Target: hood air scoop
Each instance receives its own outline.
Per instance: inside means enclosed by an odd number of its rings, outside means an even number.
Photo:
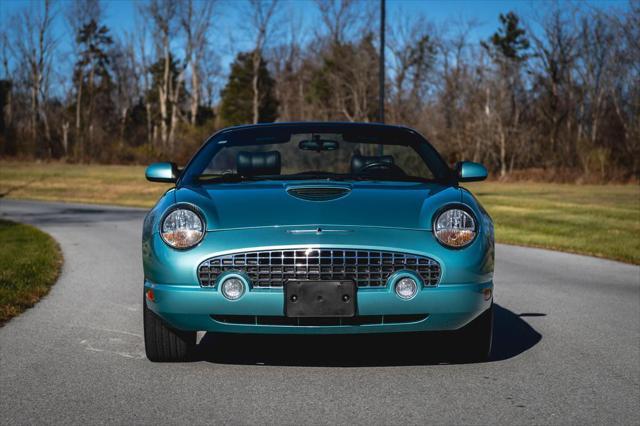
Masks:
[[[330,186],[328,187],[294,187],[287,190],[288,194],[297,198],[308,201],[328,201],[338,199],[346,196],[350,192],[350,188]]]

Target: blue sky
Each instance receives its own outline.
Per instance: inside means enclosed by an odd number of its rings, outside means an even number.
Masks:
[[[525,19],[531,18],[553,4],[551,0],[387,0],[387,10],[390,15],[400,12],[424,15],[427,19],[436,23],[441,23],[461,19],[476,19],[480,25],[477,31],[477,37],[484,38],[493,32],[497,25],[498,14],[513,10]],[[106,14],[106,23],[115,33],[133,30],[136,3],[145,0],[102,0]],[[282,8],[290,8],[302,15],[308,20],[312,20],[318,15],[313,0],[282,0]],[[0,21],[4,27],[14,13],[28,6],[32,0],[0,0]],[[224,5],[225,13],[218,17],[220,26],[231,29],[237,19],[237,12],[243,0],[227,0]],[[584,0],[575,3],[587,7],[610,8],[608,7],[627,8],[627,0]],[[62,6],[70,0],[59,0]],[[379,0],[370,0],[377,4]],[[62,21],[57,24],[62,26]]]
[[[387,0],[387,7],[390,15],[401,10],[410,13],[423,13],[428,19],[438,22],[443,22],[449,19],[466,18],[477,18],[481,26],[481,32],[490,33],[495,27],[498,15],[513,9],[526,19],[537,12],[544,11],[545,5],[551,6],[552,1],[548,0]],[[126,0],[103,0],[107,11],[107,22],[115,30],[129,29],[133,24],[133,18],[136,2],[141,0],[132,1]],[[306,14],[316,15],[316,9],[313,0],[283,0],[282,5]],[[577,3],[589,6],[604,8],[611,7],[626,7],[627,0],[585,0]],[[9,9],[29,0],[3,0],[3,3],[10,2]],[[233,0],[228,3],[242,3],[242,0]],[[228,13],[221,19],[231,19]]]
[[[471,35],[472,40],[486,39],[496,30],[498,23],[498,15],[512,10],[519,14],[525,21],[532,21],[553,5],[551,0],[387,0],[387,11],[390,21],[399,14],[421,15],[438,26],[445,27],[450,23],[474,19],[477,25]],[[248,41],[238,27],[242,20],[241,11],[244,6],[244,0],[226,0],[215,17],[214,32],[226,35],[215,39],[220,43],[220,54],[225,70],[232,58],[232,53],[248,48]],[[120,34],[134,31],[135,25],[136,3],[145,0],[102,0],[105,14],[105,22],[113,34]],[[281,7],[291,10],[312,27],[319,15],[313,0],[282,0]],[[33,0],[0,0],[0,26],[7,27],[13,15],[31,5]],[[614,8],[623,9],[628,7],[627,0],[584,0],[572,3],[583,8]],[[63,15],[59,14],[56,24],[56,31],[63,47],[69,43],[69,38],[65,29]],[[64,7],[67,0],[58,0],[58,6]],[[233,35],[233,47],[228,40],[229,33]],[[379,23],[375,22],[372,29],[377,32]],[[377,5],[379,0],[370,0]]]
[[[390,15],[400,10],[410,13],[422,13],[430,20],[438,22],[460,18],[476,18],[481,25],[480,32],[488,34],[495,28],[498,14],[513,10],[517,12],[526,19],[536,13],[544,11],[545,7],[552,4],[552,0],[387,0],[387,8]],[[107,25],[115,31],[130,30],[134,24],[135,3],[145,0],[101,0],[107,13]],[[11,15],[24,7],[28,6],[31,0],[0,0],[0,20],[4,25]],[[282,7],[289,7],[312,18],[317,14],[313,0],[282,0]],[[588,7],[592,6],[602,8],[627,6],[627,0],[584,0],[575,3]],[[244,0],[232,0],[227,2],[227,9],[236,9],[232,3],[240,4]],[[221,17],[223,25],[233,18],[231,14],[227,13]],[[63,5],[70,0],[58,0]],[[377,3],[379,0],[369,0]]]

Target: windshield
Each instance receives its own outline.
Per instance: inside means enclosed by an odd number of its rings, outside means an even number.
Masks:
[[[214,135],[195,156],[183,174],[182,184],[187,184],[265,180],[303,180],[308,179],[353,180],[423,181],[445,180],[449,175],[447,166],[430,144],[416,133],[408,129],[389,126],[348,124],[336,125],[294,125],[276,124],[263,126],[252,126],[226,130]]]

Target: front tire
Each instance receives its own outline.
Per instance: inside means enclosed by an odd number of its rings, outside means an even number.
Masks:
[[[492,344],[494,307],[492,303],[489,309],[488,309],[466,326],[455,332],[453,350],[454,359],[463,363],[480,362],[486,361],[490,358]]]
[[[148,359],[153,362],[179,362],[188,360],[189,357],[196,345],[196,332],[177,330],[169,326],[153,312],[147,306],[145,299],[143,302],[145,352]]]

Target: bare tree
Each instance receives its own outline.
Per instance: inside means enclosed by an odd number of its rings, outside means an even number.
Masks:
[[[13,120],[13,85],[11,78],[13,67],[10,62],[9,39],[6,30],[0,30],[0,55],[2,67],[2,77],[0,77],[0,90],[4,91],[6,95],[4,102],[4,107],[0,112],[0,122],[2,122],[3,132],[1,136],[3,140],[3,154],[15,154],[15,140],[12,133],[14,127]]]
[[[339,119],[353,121],[369,121],[377,117],[378,105],[378,50],[375,44],[377,39],[370,26],[378,11],[373,2],[364,2],[353,0],[316,0],[324,26],[317,32],[312,44],[316,46],[314,53],[319,57],[321,66],[313,78],[316,88],[314,97],[324,119]]]
[[[196,2],[193,0],[186,0],[182,5],[180,22],[186,37],[187,50],[191,56],[188,60],[191,67],[190,120],[191,124],[195,126],[202,93],[202,75],[201,64],[205,55],[209,52],[208,48],[209,44],[208,40],[213,12],[214,1]]]
[[[485,78],[482,73],[474,73],[473,65],[474,61],[472,54],[473,50],[469,42],[470,35],[477,25],[477,21],[471,20],[449,24],[447,30],[441,37],[438,50],[439,72],[436,82],[437,86],[435,108],[441,120],[440,126],[432,126],[429,132],[436,140],[441,139],[444,153],[450,157],[457,157],[466,156],[469,151],[474,151],[473,158],[479,161],[479,153],[485,141],[482,135],[486,126],[486,119],[479,120],[477,116],[486,113],[487,105],[483,102]]]
[[[171,151],[173,150],[170,134],[170,126],[175,119],[169,115],[173,113],[170,111],[172,96],[173,92],[180,88],[173,88],[174,77],[172,71],[172,62],[171,41],[176,36],[177,26],[177,3],[171,0],[152,0],[148,4],[141,7],[142,14],[147,16],[153,27],[154,40],[156,45],[157,57],[162,60],[163,66],[161,84],[157,87],[159,100],[161,144],[163,149]],[[181,85],[178,79],[178,85]]]
[[[51,154],[51,138],[49,124],[45,108],[49,97],[49,88],[52,71],[52,63],[55,53],[57,42],[52,33],[52,26],[56,14],[50,0],[45,0],[41,3],[33,3],[31,10],[25,10],[13,21],[15,26],[11,45],[16,59],[26,71],[27,83],[30,93],[30,133],[39,153],[49,155]],[[43,124],[44,134],[44,143],[39,141],[39,124]]]
[[[138,63],[135,56],[135,40],[126,36],[121,39],[116,41],[115,46],[112,52],[112,69],[114,74],[115,88],[113,95],[115,106],[120,115],[119,120],[119,142],[123,143],[127,116],[135,102],[142,97],[138,76]]]
[[[436,64],[438,47],[441,43],[434,27],[427,22],[423,16],[419,15],[415,16],[398,15],[389,27],[388,47],[390,52],[393,75],[390,93],[391,101],[391,121],[398,123],[414,123],[421,108],[422,101],[426,98],[429,85],[430,75],[434,70]]]
[[[211,115],[215,115],[219,89],[223,84],[221,80],[223,76],[223,72],[220,58],[217,53],[210,48],[207,48],[202,54],[198,67],[202,77],[200,80],[201,93],[203,97],[201,103],[207,106],[211,113]]]
[[[627,161],[634,176],[640,176],[640,119],[639,121],[640,111],[640,1],[630,1],[629,10],[626,14],[616,14],[609,17],[610,26],[615,29],[616,38],[613,46],[614,56],[614,67],[613,74],[615,78],[610,87],[610,94],[616,116],[622,125],[622,139],[625,143],[617,143],[613,145],[614,150],[621,151],[621,156]]]
[[[514,12],[499,15],[501,25],[497,32],[493,34],[489,40],[481,42],[482,47],[488,52],[494,65],[496,76],[494,84],[486,86],[488,90],[493,87],[494,97],[494,120],[498,138],[500,170],[500,175],[505,176],[507,172],[507,140],[517,139],[517,133],[520,122],[522,93],[524,92],[521,77],[523,65],[528,58],[529,42],[525,31],[520,25],[520,19]],[[515,150],[511,150],[511,157],[514,158]],[[489,105],[489,98],[486,103]]]
[[[576,73],[576,89],[579,105],[575,117],[577,129],[575,143],[577,154],[586,173],[590,171],[590,157],[595,153],[600,159],[604,159],[605,150],[595,148],[600,132],[600,125],[607,108],[607,98],[611,92],[611,86],[613,75],[613,62],[615,50],[611,49],[615,36],[613,28],[600,12],[596,11],[588,16],[581,17],[579,37],[577,44]],[[601,162],[601,174],[604,174],[603,166]]]
[[[274,25],[274,19],[278,10],[278,0],[249,0],[250,10],[251,30],[253,34],[252,67],[252,85],[253,97],[252,101],[253,123],[258,123],[260,120],[259,109],[262,94],[259,89],[259,71],[262,64],[265,47],[272,33]]]
[[[315,0],[321,15],[321,17],[326,29],[328,30],[330,42],[334,44],[341,44],[349,37],[349,33],[354,27],[358,23],[359,19],[362,15],[361,4],[356,0]]]
[[[2,69],[3,70],[2,77],[3,79],[8,80],[10,79],[11,71],[11,66],[9,65],[10,59],[10,44],[8,34],[5,28],[4,30],[0,30],[0,50]]]
[[[226,11],[218,3],[198,0],[150,0],[140,2],[133,29],[113,36],[101,22],[103,2],[96,0],[67,0],[62,9],[69,30],[65,34],[70,51],[59,56],[55,36],[63,28],[54,24],[54,0],[35,0],[26,4],[9,24],[0,29],[0,88],[4,120],[4,155],[22,154],[42,156],[81,151],[79,157],[94,161],[144,161],[169,154],[182,162],[203,136],[225,121],[200,119],[222,114],[225,60],[233,56],[242,66],[238,113],[243,122],[276,119],[369,121],[377,117],[378,65],[377,0],[316,0],[317,19],[306,21],[299,3],[274,0],[242,0],[238,24],[245,32],[224,31],[213,18]],[[584,6],[580,3],[552,3],[534,29],[507,16],[483,44],[477,42],[477,23],[449,21],[437,26],[418,15],[393,14],[388,28],[387,99],[389,121],[409,125],[426,134],[450,162],[466,158],[484,162],[501,175],[528,168],[562,169],[562,173],[606,179],[631,179],[640,175],[640,1],[632,0],[628,4]],[[514,55],[523,28],[532,46]],[[7,149],[9,141],[22,141]],[[229,84],[240,80],[230,75]]]
[[[571,112],[572,104],[570,85],[576,57],[577,32],[573,28],[573,20],[567,17],[557,5],[542,22],[543,30],[542,35],[537,36],[532,32],[532,38],[538,64],[533,70],[537,87],[541,94],[541,98],[538,104],[538,108],[547,123],[548,146],[553,156],[549,161],[557,163],[556,159],[563,159],[562,155],[558,156],[558,148],[561,130],[565,121]]]
[[[73,0],[68,3],[64,13],[66,23],[72,40],[73,56],[75,59],[79,59],[81,55],[81,45],[78,36],[83,26],[91,21],[100,22],[102,15],[102,9],[98,0]],[[76,146],[81,150],[80,154],[81,158],[83,154],[84,143],[82,131],[82,125],[83,83],[83,79],[78,79],[76,86],[75,125],[75,138]],[[63,123],[65,136],[67,133],[68,125]],[[68,65],[73,66],[73,64]]]
[[[269,51],[269,55],[274,71],[274,77],[276,81],[276,96],[280,104],[279,118],[287,121],[304,120],[307,103],[304,102],[306,89],[304,72],[303,68],[304,56],[303,48],[305,44],[302,17],[289,9],[286,19],[288,23],[285,34],[279,39],[284,41]]]
[[[152,84],[150,70],[152,59],[147,51],[148,31],[148,24],[144,14],[137,8],[135,18],[137,31],[136,31],[127,36],[131,41],[131,49],[129,52],[132,61],[135,65],[136,74],[139,76],[143,94],[146,116],[146,126],[147,144],[150,151],[157,139],[154,136],[154,124],[152,118],[152,106],[151,101],[148,95],[152,89]]]
[[[163,61],[162,80],[158,87],[160,118],[160,127],[162,148],[170,152],[174,152],[178,120],[182,119],[186,121],[180,105],[183,94],[186,72],[191,68],[191,83],[192,87],[190,104],[191,124],[196,125],[197,111],[201,95],[201,74],[200,65],[208,44],[207,36],[211,23],[213,8],[213,2],[197,2],[193,0],[185,0],[178,2],[170,0],[153,0],[146,6],[142,7],[143,14],[149,17],[153,30],[158,58]],[[179,50],[184,55],[180,61],[176,58],[171,50],[171,45],[181,39],[185,42]]]

